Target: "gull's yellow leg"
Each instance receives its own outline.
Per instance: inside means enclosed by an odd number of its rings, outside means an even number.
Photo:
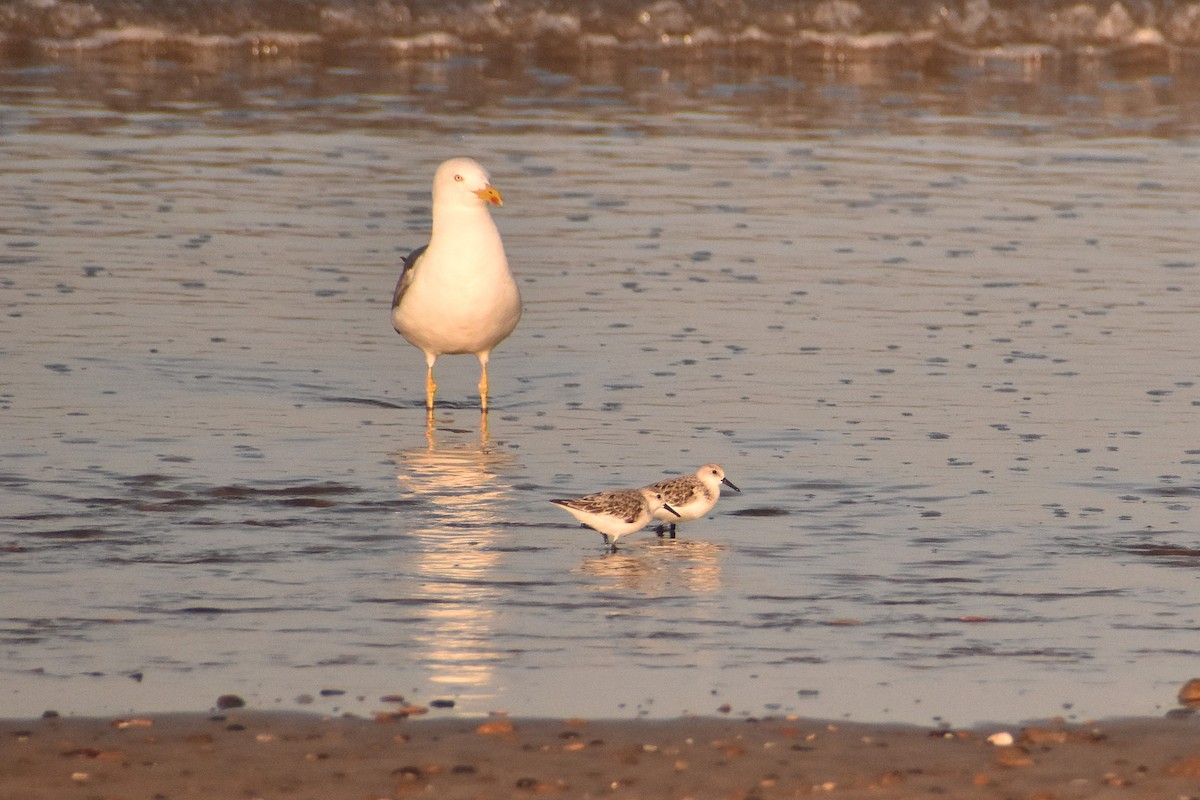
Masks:
[[[478,356],[481,366],[481,376],[478,388],[480,393],[481,403],[481,409],[483,413],[487,412],[488,379],[487,366],[488,366],[489,354],[483,353]]]
[[[433,374],[433,368],[436,356],[427,354],[426,406],[430,415],[433,415],[434,402],[437,386]]]

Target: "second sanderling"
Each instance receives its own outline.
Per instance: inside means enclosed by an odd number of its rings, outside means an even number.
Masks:
[[[710,463],[699,468],[695,474],[662,480],[644,488],[662,494],[664,501],[672,509],[672,513],[664,513],[661,509],[652,515],[661,522],[655,530],[660,538],[669,530],[669,538],[676,538],[676,525],[703,517],[712,510],[720,496],[722,484],[740,493],[739,488],[726,478],[724,471],[718,464]]]

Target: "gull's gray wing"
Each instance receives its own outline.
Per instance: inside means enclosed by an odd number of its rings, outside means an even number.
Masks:
[[[427,249],[428,245],[424,245],[412,251],[404,260],[403,267],[394,294],[392,307],[395,308],[399,305],[414,276],[416,267],[421,257]]]

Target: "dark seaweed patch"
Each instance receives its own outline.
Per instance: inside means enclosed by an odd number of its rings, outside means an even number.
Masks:
[[[739,509],[729,512],[731,516],[748,517],[776,517],[789,515],[792,512],[776,507],[753,507]]]

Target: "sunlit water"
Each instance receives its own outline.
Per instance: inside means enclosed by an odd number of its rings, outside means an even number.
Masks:
[[[541,88],[478,107],[453,63],[445,80],[397,94],[320,92],[294,99],[295,81],[230,102],[69,97],[40,71],[17,69],[3,108],[0,252],[0,666],[3,715],[203,709],[229,691],[259,707],[382,710],[382,695],[455,700],[454,713],[641,715],[784,713],[916,722],[1162,713],[1195,670],[1200,624],[1200,432],[1196,317],[1200,309],[1200,150],[1191,127],[1157,136],[1126,105],[1046,117],[1041,106],[972,111],[943,93],[867,92],[836,80],[784,97],[723,102],[661,79],[649,89],[584,87],[559,104]],[[425,240],[433,166],[459,152],[487,163],[507,202],[495,213],[527,304],[521,325],[492,358],[492,409],[485,432],[477,408],[475,359],[443,357],[435,429],[425,428],[422,356],[390,330],[389,303],[401,256]],[[671,541],[632,535],[615,554],[546,500],[687,473],[713,460],[742,488]],[[1148,85],[1098,85],[1094,101]]]

